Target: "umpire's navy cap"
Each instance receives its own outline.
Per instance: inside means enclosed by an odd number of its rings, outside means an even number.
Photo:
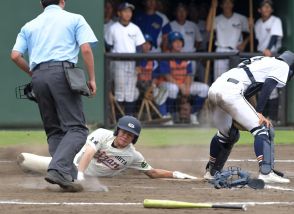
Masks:
[[[123,9],[129,8],[133,10],[135,9],[135,6],[134,5],[127,2],[125,2],[121,3],[118,7],[118,11],[125,10]]]

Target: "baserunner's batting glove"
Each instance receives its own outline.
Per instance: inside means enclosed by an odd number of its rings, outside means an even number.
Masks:
[[[78,181],[82,181],[85,180],[84,173],[80,171],[78,171],[77,178]]]
[[[180,179],[197,179],[197,177],[192,176],[178,171],[174,171],[173,174],[173,178]]]

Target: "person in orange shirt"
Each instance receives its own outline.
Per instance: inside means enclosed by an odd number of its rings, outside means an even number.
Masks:
[[[193,81],[192,67],[190,61],[184,60],[170,60],[168,61],[162,61],[160,64],[160,72],[165,75],[166,82],[162,83],[168,91],[168,98],[166,104],[166,112],[174,116],[176,111],[175,107],[177,98],[179,93],[183,96],[190,97],[192,108],[191,112],[190,119],[191,124],[195,125],[199,124],[198,118],[198,114],[201,109],[208,94],[208,90],[209,86],[205,83]],[[176,31],[168,33],[168,40],[170,52],[175,53],[180,53],[184,45],[184,39],[181,33]]]
[[[141,97],[145,95],[145,92],[151,89],[153,97],[154,100],[157,106],[159,106],[166,102],[168,93],[166,89],[160,85],[164,81],[165,81],[163,76],[158,72],[158,66],[159,68],[158,61],[156,60],[143,60],[137,65],[136,70],[137,68],[138,79],[137,86],[140,92]],[[145,34],[144,37],[146,41],[143,45],[142,48],[143,53],[149,53],[154,45],[154,43],[153,39],[150,34]],[[165,117],[164,113],[162,116]]]

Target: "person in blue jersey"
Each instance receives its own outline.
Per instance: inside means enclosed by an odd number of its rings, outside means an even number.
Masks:
[[[144,4],[145,8],[145,12],[138,12],[135,14],[133,22],[137,25],[138,25],[141,30],[143,34],[148,34],[152,36],[153,40],[154,42],[155,40],[154,50],[152,51],[158,52],[162,51],[164,52],[168,50],[167,39],[167,35],[171,30],[169,23],[166,24],[164,20],[157,12],[157,0],[146,0]]]
[[[27,23],[21,28],[11,53],[11,58],[19,68],[32,77],[32,88],[35,94],[41,116],[46,134],[50,153],[52,159],[48,167],[47,174],[45,180],[50,183],[59,185],[64,191],[73,192],[82,191],[82,187],[79,183],[73,182],[73,178],[77,176],[77,170],[73,162],[74,157],[84,144],[88,135],[88,131],[83,110],[81,95],[71,89],[65,75],[65,69],[73,68],[78,60],[78,55],[80,50],[89,76],[88,85],[91,95],[96,95],[96,85],[94,67],[94,59],[91,46],[97,43],[97,39],[94,34],[91,28],[82,15],[71,13],[64,10],[66,2],[65,0],[41,0],[44,11],[34,19]],[[29,64],[24,57],[24,53],[28,53],[29,59]]]

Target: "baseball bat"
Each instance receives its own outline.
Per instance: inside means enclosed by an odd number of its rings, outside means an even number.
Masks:
[[[254,50],[254,35],[253,24],[252,22],[249,29],[250,33],[250,52],[252,53]],[[252,21],[253,23],[253,0],[249,0],[249,17]]]
[[[208,48],[208,52],[211,53],[212,51],[214,32],[214,24],[216,13],[216,9],[218,8],[212,8],[212,13],[210,14],[211,18],[211,25],[209,31],[210,29],[210,34]],[[210,70],[211,62],[211,60],[207,60],[206,62],[205,73],[205,77],[204,82],[207,83],[208,83]],[[218,1],[216,0],[211,0],[214,1]]]
[[[233,209],[237,209],[246,210],[246,206],[244,205],[238,205],[222,204],[202,203],[195,203],[178,201],[168,200],[161,200],[149,199],[145,199],[143,203],[145,209],[146,208],[157,208],[172,209],[191,208],[214,208]]]

